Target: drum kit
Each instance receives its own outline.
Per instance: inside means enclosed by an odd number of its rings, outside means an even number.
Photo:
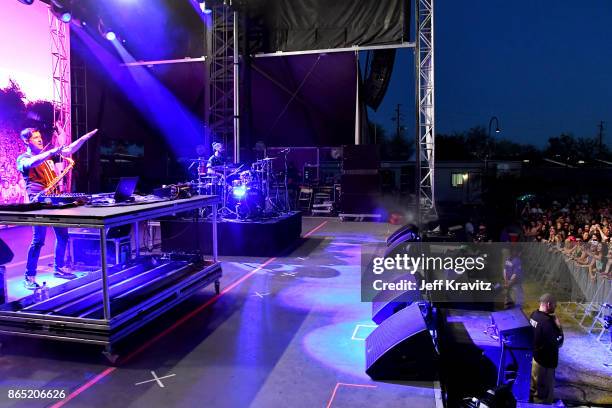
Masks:
[[[277,212],[280,208],[271,198],[273,175],[272,162],[276,157],[266,157],[251,164],[250,169],[245,165],[229,164],[207,167],[208,159],[195,159],[198,165],[197,179],[191,182],[194,190],[201,195],[219,195],[222,199],[222,205],[220,211],[222,216],[234,216],[241,219],[255,219],[264,216],[266,212]]]

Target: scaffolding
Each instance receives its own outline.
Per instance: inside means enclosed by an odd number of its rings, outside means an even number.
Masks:
[[[239,112],[238,67],[238,37],[237,33],[238,25],[237,13],[228,5],[222,3],[212,6],[212,36],[210,56],[207,60],[210,84],[210,102],[208,116],[209,127],[213,140],[220,141],[227,147],[232,146],[234,163],[239,161]]]
[[[71,81],[71,102],[72,114],[71,118],[72,134],[73,140],[88,132],[88,115],[87,68],[82,58],[77,55],[71,55],[70,67]],[[79,175],[80,174],[90,175],[90,144],[86,143],[81,150],[76,153],[77,157]],[[92,191],[90,177],[84,177],[86,185],[81,184],[88,192]]]
[[[59,127],[57,135],[63,134],[59,130],[61,129],[68,140],[54,140],[55,144],[60,145],[65,145],[71,143],[71,99],[70,76],[70,48],[69,25],[64,23],[53,14],[49,7],[48,14],[50,31],[52,63],[53,93],[53,115],[54,125]],[[72,182],[69,175],[64,181],[64,188],[68,190]]]
[[[417,180],[416,187],[416,208],[418,223],[423,222],[437,217],[434,189],[435,159],[435,98],[434,75],[434,0],[415,0],[416,49],[415,53],[416,105],[416,140],[415,171]]]

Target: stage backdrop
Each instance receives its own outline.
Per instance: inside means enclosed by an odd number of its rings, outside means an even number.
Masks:
[[[25,199],[24,183],[16,168],[15,162],[18,155],[26,150],[19,138],[19,131],[25,126],[35,126],[41,128],[46,144],[52,135],[53,108],[51,103],[53,96],[51,42],[47,4],[38,1],[28,6],[16,1],[2,1],[0,17],[0,90],[0,204],[21,202]]]

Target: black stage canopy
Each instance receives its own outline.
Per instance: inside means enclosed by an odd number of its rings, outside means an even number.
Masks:
[[[248,30],[252,53],[264,53],[330,49],[357,46],[393,45],[409,41],[410,13],[410,2],[405,0],[255,0],[245,1],[248,17]]]

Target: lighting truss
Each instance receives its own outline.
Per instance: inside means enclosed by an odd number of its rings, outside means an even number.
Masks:
[[[417,184],[416,205],[418,222],[436,217],[434,181],[435,167],[435,108],[434,65],[434,0],[415,0],[416,38],[415,58],[416,78],[416,114],[417,118],[416,145],[416,153],[415,157]]]
[[[236,86],[237,73],[234,66],[234,62],[237,51],[236,46],[237,40],[235,22],[236,13],[228,6],[221,3],[212,6],[212,44],[209,61],[210,98],[209,115],[209,126],[213,139],[223,142],[226,147],[230,146],[229,142],[233,140],[232,147],[234,163],[239,161],[239,145],[235,134],[238,130],[235,124],[237,117],[235,108],[238,101]]]
[[[69,25],[64,23],[53,14],[50,7],[48,13],[51,42],[52,68],[53,88],[53,97],[52,102],[54,107],[53,114],[54,125],[58,124],[64,132],[69,140],[62,141],[64,145],[71,142],[71,99],[70,76],[70,50]],[[71,180],[69,174],[64,180],[65,185],[69,191]]]

